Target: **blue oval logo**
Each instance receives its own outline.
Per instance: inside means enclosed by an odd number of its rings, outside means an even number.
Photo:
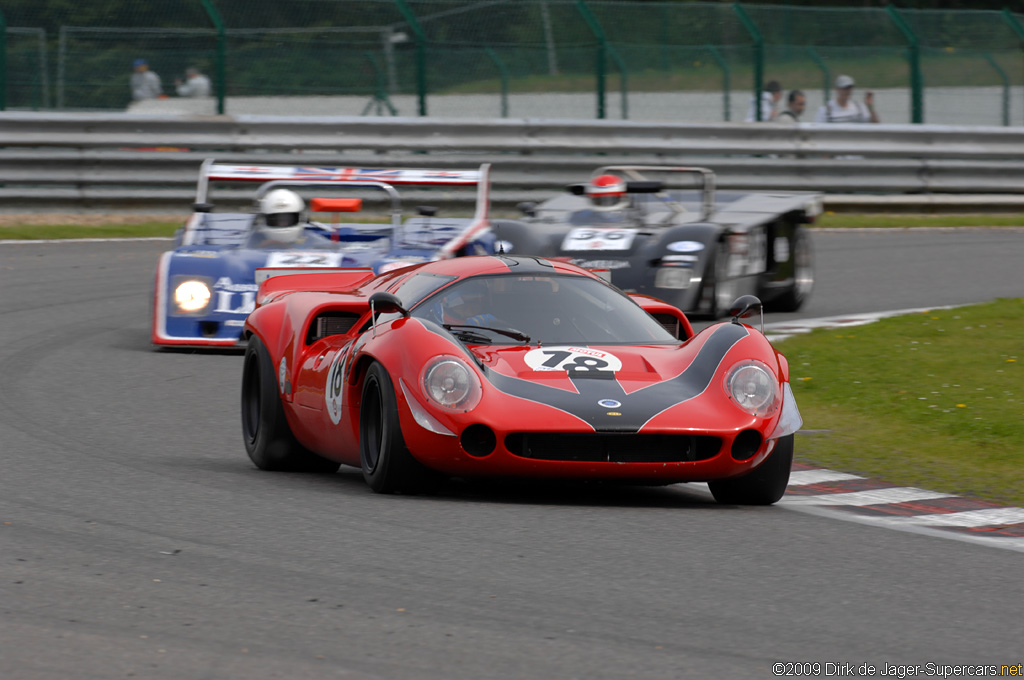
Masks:
[[[598,405],[604,408],[617,408],[621,406],[621,402],[611,399],[603,399],[598,402]]]

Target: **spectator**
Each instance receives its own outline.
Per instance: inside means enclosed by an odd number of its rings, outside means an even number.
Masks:
[[[137,101],[141,100],[158,98],[162,96],[162,84],[159,75],[149,69],[147,61],[143,59],[136,59],[133,63],[133,72],[130,79],[130,85],[133,100]]]
[[[777,112],[776,107],[782,95],[782,87],[778,81],[772,80],[766,84],[760,98],[761,122],[766,122],[774,120]],[[745,122],[754,122],[756,119],[756,111],[755,107],[758,103],[756,99],[752,99]]]
[[[874,96],[872,91],[866,92],[863,104],[853,99],[852,95],[855,82],[853,78],[847,75],[839,75],[836,80],[836,96],[820,108],[814,122],[841,123],[879,123],[880,119],[874,109]]]
[[[203,74],[196,67],[189,67],[186,71],[186,78],[184,82],[180,79],[176,79],[175,83],[177,94],[182,97],[208,97],[211,93],[211,84],[209,78]]]
[[[787,108],[778,114],[775,118],[776,122],[793,124],[799,122],[799,119],[806,107],[806,98],[804,93],[799,90],[792,90],[787,97]]]

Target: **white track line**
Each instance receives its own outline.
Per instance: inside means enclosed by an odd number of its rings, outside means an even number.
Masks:
[[[1007,508],[996,508],[948,513],[930,514],[913,516],[884,518],[886,522],[926,526],[974,527],[1008,525],[1024,523],[1024,508],[1011,507]]]
[[[799,486],[838,481],[859,480],[864,478],[856,475],[825,469],[813,470],[795,471],[790,474],[789,482],[789,486]]]
[[[833,505],[862,506],[899,503],[931,499],[950,497],[951,494],[931,491],[909,487],[896,487],[890,488],[855,492],[805,496],[784,497],[779,503],[791,505]]]

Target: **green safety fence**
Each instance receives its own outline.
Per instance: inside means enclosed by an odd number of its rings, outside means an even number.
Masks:
[[[1002,125],[1024,125],[1024,17],[1009,11],[827,7],[714,2],[583,0],[164,0],[156,4],[117,0],[100,3],[42,3],[37,0],[0,0],[0,109],[133,110],[129,82],[134,60],[145,59],[162,80],[164,97],[177,98],[175,83],[192,66],[212,79],[214,112],[358,113],[380,115],[537,116],[615,118],[675,121],[740,121],[760,111],[752,104],[769,81],[806,92],[809,106],[802,120],[809,121],[834,92],[835,77],[843,73],[856,79],[855,98],[873,89],[884,122]]]

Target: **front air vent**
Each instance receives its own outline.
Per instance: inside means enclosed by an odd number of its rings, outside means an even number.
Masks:
[[[651,315],[664,329],[674,337],[681,340],[682,327],[678,319],[673,315],[666,313],[655,313]]]
[[[510,453],[519,457],[538,460],[592,462],[647,463],[691,462],[710,459],[719,453],[722,442],[718,437],[698,435],[594,433],[586,434],[546,433],[512,433],[505,438],[505,444]]]
[[[319,314],[310,325],[306,340],[307,345],[329,336],[347,334],[361,316],[353,312],[337,311],[330,311]]]

